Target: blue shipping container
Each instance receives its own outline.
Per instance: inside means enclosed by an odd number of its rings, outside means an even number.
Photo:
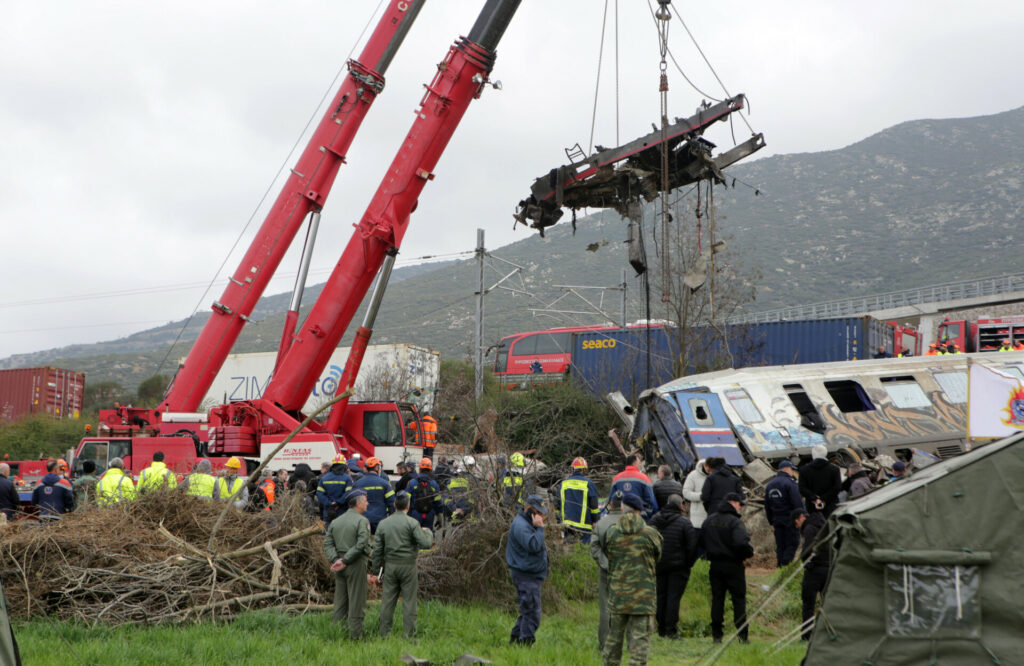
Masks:
[[[891,356],[894,344],[892,327],[880,320],[866,316],[861,317],[809,320],[787,321],[730,326],[730,343],[735,359],[735,367],[812,363],[869,359],[883,346]]]
[[[581,332],[573,334],[570,376],[583,388],[599,398],[610,392],[619,391],[632,403],[643,390],[666,383],[675,377],[673,369],[678,347],[674,337],[662,327],[636,328]]]

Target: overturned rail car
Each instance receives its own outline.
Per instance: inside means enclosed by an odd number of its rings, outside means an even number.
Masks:
[[[820,444],[849,462],[881,454],[906,457],[915,448],[945,459],[969,450],[966,428],[968,390],[967,359],[1024,380],[1024,352],[1004,352],[996,354],[982,353],[757,367],[725,370],[682,377],[640,394],[631,434],[647,447],[654,447],[668,463],[685,472],[699,459],[718,455],[734,466],[756,459],[771,461],[809,457],[811,447]]]

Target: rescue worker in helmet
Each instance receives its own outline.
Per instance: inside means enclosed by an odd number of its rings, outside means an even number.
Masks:
[[[510,469],[505,472],[502,482],[503,492],[503,503],[509,506],[521,506],[524,492],[525,457],[522,453],[516,452],[509,457]]]
[[[433,530],[436,517],[443,512],[443,505],[441,491],[432,474],[433,464],[431,458],[423,457],[419,465],[419,474],[407,484],[406,490],[410,495],[411,508],[409,515],[417,519],[422,527]]]
[[[239,475],[243,463],[239,457],[231,457],[225,464],[223,477],[217,480],[215,499],[232,502],[236,509],[244,509],[249,501],[249,492],[246,484]]]
[[[594,525],[598,520],[600,513],[597,487],[587,476],[588,466],[584,457],[577,457],[572,462],[572,474],[558,483],[553,490],[558,515],[563,527],[563,538],[569,542],[580,541],[585,544],[589,544]]]
[[[370,523],[371,533],[375,534],[378,524],[395,511],[395,493],[386,475],[382,475],[382,462],[376,457],[370,457],[366,462],[366,473],[358,480],[354,482],[353,488],[364,491],[367,497],[368,505],[364,515]]]
[[[1002,346],[997,350],[1000,352],[1013,351],[1013,347],[1011,343],[1010,339],[1004,339],[1002,342]]]
[[[471,468],[475,465],[475,459],[471,456],[465,456],[461,464],[457,466],[455,470],[456,474],[448,479],[444,489],[444,495],[445,515],[453,525],[464,521],[471,513],[475,504],[473,496],[474,484]]]
[[[328,525],[339,515],[345,512],[346,507],[343,498],[352,486],[352,480],[347,471],[346,458],[339,453],[333,460],[328,471],[320,477],[316,492],[316,496],[320,506],[322,520]]]

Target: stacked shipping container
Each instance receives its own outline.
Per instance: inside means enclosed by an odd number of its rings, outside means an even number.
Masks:
[[[29,415],[43,414],[58,419],[79,418],[83,404],[85,377],[84,373],[52,367],[38,367],[0,370],[0,421],[11,422]]]

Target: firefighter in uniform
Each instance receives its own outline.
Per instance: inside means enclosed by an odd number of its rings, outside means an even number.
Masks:
[[[433,460],[434,451],[437,441],[438,422],[428,410],[420,417],[423,425],[420,436],[424,457]],[[418,430],[418,423],[414,421],[407,426],[412,430]]]
[[[362,490],[367,494],[368,507],[365,513],[371,527],[371,533],[375,534],[379,523],[395,511],[395,494],[387,477],[381,474],[382,464],[378,458],[372,457],[366,461],[366,473],[353,485],[354,489]]]
[[[521,453],[512,453],[509,459],[511,469],[506,471],[502,480],[503,494],[503,501],[506,505],[515,506],[521,506],[524,489],[525,456]]]
[[[571,463],[573,474],[561,481],[555,493],[558,504],[558,515],[563,525],[565,541],[574,541],[578,538],[584,545],[590,542],[593,526],[598,520],[600,513],[597,488],[593,481],[586,477],[588,466],[584,457],[576,457]]]
[[[370,573],[382,584],[380,619],[380,635],[385,638],[390,634],[398,597],[402,596],[404,632],[405,638],[413,638],[416,633],[418,586],[417,556],[419,551],[430,548],[433,541],[431,531],[421,526],[418,520],[409,516],[410,495],[404,491],[397,494],[395,500],[396,512],[379,523],[374,542]]]
[[[200,460],[195,466],[193,471],[184,481],[180,487],[184,490],[187,495],[212,500],[215,494],[217,479],[212,474],[212,466],[209,460]]]
[[[136,498],[136,489],[130,474],[125,473],[123,467],[123,459],[116,457],[109,461],[109,466],[97,485],[97,498],[99,506],[104,506],[126,500],[132,500]]]
[[[159,451],[153,453],[151,465],[140,472],[138,484],[138,490],[140,493],[158,490],[167,490],[176,488],[178,484],[176,475],[170,470],[169,470],[164,462],[165,456],[163,452]]]
[[[445,486],[445,496],[444,500],[445,510],[445,515],[454,525],[464,521],[474,508],[474,502],[471,485],[471,473],[469,468],[475,464],[475,459],[471,456],[466,456],[463,461],[463,466],[457,475],[450,478]]]
[[[225,464],[225,475],[217,481],[215,497],[220,500],[231,501],[236,508],[244,510],[249,500],[249,492],[246,484],[238,474],[242,466],[241,458],[231,457]]]
[[[431,459],[424,457],[420,462],[419,468],[420,474],[410,481],[406,488],[411,498],[411,515],[417,519],[422,527],[433,530],[435,519],[438,514],[443,512],[444,507],[439,486],[432,476],[433,463]]]
[[[345,511],[345,507],[342,500],[352,485],[352,481],[347,471],[345,456],[339,454],[333,460],[327,472],[321,476],[316,489],[316,496],[320,506],[321,518],[326,524],[330,524],[333,519]]]

